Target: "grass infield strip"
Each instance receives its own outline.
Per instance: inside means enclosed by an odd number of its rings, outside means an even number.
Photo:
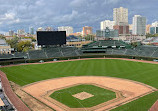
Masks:
[[[106,102],[115,98],[116,98],[116,96],[115,92],[113,92],[109,90],[104,89],[96,86],[90,85],[79,85],[77,86],[76,86],[64,89],[57,91],[55,91],[52,95],[51,93],[50,97],[66,105],[71,108],[87,108],[95,106],[104,102]],[[84,100],[81,100],[79,99],[72,96],[74,95],[82,92],[85,92],[90,94],[94,96],[89,98],[88,98]]]

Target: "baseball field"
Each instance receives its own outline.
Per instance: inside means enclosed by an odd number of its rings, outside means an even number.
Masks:
[[[145,63],[141,62],[123,60],[107,59],[91,59],[89,60],[82,60],[61,62],[49,63],[42,64],[20,65],[16,66],[4,67],[0,68],[0,70],[4,72],[7,76],[9,80],[23,87],[26,92],[28,91],[29,94],[35,97],[37,97],[33,95],[40,91],[40,90],[48,93],[43,93],[39,94],[42,98],[37,98],[37,99],[50,102],[49,99],[53,99],[57,105],[60,102],[65,109],[66,106],[75,108],[83,108],[95,106],[101,103],[106,102],[112,99],[117,98],[112,103],[117,102],[123,100],[127,98],[128,102],[126,101],[120,106],[111,110],[114,111],[146,111],[150,109],[150,108],[158,98],[158,91],[156,91],[158,88],[158,64]],[[84,78],[77,78],[75,81],[75,78],[68,78],[70,77],[91,77],[89,81]],[[118,91],[122,97],[115,98],[118,96],[117,93]],[[38,85],[42,86],[39,88],[32,88]],[[122,90],[117,87],[122,85]],[[118,82],[115,83],[115,79],[118,79]],[[109,86],[112,89],[105,88]],[[140,87],[143,90],[138,91]],[[31,91],[36,91],[36,93],[32,93]],[[96,97],[103,98],[105,99],[99,99]],[[42,81],[46,83],[42,85]],[[91,82],[96,81],[95,84]],[[64,78],[61,80],[58,78]],[[78,82],[76,81],[81,81],[82,83]],[[66,82],[63,84],[60,82]],[[44,90],[48,88],[50,90]],[[60,86],[57,85],[59,82]],[[47,80],[49,82],[46,84]],[[74,83],[77,82],[74,85],[72,83]],[[109,105],[111,103],[106,103]],[[71,84],[68,82],[72,82]],[[54,86],[56,86],[55,90]],[[133,96],[137,94],[137,96]],[[46,85],[49,84],[49,86]],[[116,93],[116,95],[113,94]]]

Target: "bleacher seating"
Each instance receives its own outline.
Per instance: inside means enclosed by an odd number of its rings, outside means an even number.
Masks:
[[[124,54],[126,50],[127,49],[112,49],[112,54],[117,55],[124,55]]]
[[[36,50],[34,51],[29,51],[28,56],[29,59],[41,59],[48,58],[43,50]]]
[[[88,43],[88,47],[101,46],[127,46],[125,47],[129,46],[128,47],[131,45],[125,43],[121,41],[113,40],[108,40],[104,41],[95,41],[89,44]]]
[[[82,51],[76,48],[72,47],[54,47],[52,48],[47,48],[42,50],[30,51],[28,53],[28,58],[31,59],[43,59],[47,58],[60,57],[76,56],[82,55]]]
[[[100,53],[98,52],[104,53],[110,55],[110,54],[115,55],[128,55],[135,56],[150,57],[154,57],[158,58],[158,47],[154,46],[139,46],[133,49],[128,47],[129,45],[121,41],[112,40],[109,40],[105,41],[95,41],[86,45],[84,45],[84,47],[80,49],[73,47],[55,47],[47,48],[40,50],[33,50],[26,53],[22,52],[18,52],[13,54],[3,55],[0,54],[0,58],[4,59],[5,58],[23,57],[27,57],[27,59],[41,59],[57,57],[62,57],[77,56],[84,55],[83,51],[87,52],[86,53],[90,52],[91,53]],[[128,46],[123,48],[119,47],[105,47],[108,46],[126,46],[124,45]]]
[[[137,47],[135,50],[136,53],[137,51],[137,55],[147,57],[151,57],[155,54],[153,53],[157,53],[156,52],[158,48],[158,47],[148,46],[139,46],[141,47]],[[156,56],[157,58],[158,56],[158,55]]]
[[[158,50],[156,51],[155,51],[151,57],[158,57]]]
[[[28,56],[27,53],[23,52],[17,52],[13,55],[16,57],[27,57]]]
[[[48,58],[58,57],[62,57],[62,53],[61,53],[59,48],[48,48],[44,50],[46,51],[45,52]]]
[[[0,58],[2,59],[3,58],[10,58],[14,56],[10,54],[0,54]]]
[[[3,90],[0,90],[0,99],[3,101],[4,105],[5,106],[1,106],[0,109],[2,111],[15,111],[15,110],[11,104],[9,102],[7,98],[8,97],[5,97]],[[2,86],[1,83],[0,81],[0,86]]]
[[[76,48],[69,47],[65,47],[60,49],[63,54],[63,55],[67,57],[68,56],[77,56],[77,53],[75,52]]]

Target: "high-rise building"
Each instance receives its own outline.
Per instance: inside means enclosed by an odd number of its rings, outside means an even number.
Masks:
[[[105,20],[106,21],[102,21],[100,24],[100,25],[101,30],[105,30],[108,26],[109,29],[113,29],[114,24],[115,26],[115,21]]]
[[[133,29],[132,34],[135,35],[146,35],[146,17],[143,17],[139,15],[135,15],[133,18]]]
[[[10,30],[9,31],[9,36],[13,36],[14,35],[14,31]]]
[[[67,26],[61,26],[63,27],[58,27],[58,31],[66,31],[66,34],[69,35],[72,33],[73,33],[73,27]]]
[[[9,32],[7,32],[3,35],[7,36],[11,36],[9,34]]]
[[[32,34],[33,36],[34,32],[34,28],[33,27],[29,27],[29,34]]]
[[[36,30],[39,31],[44,31],[42,27],[40,27]]]
[[[152,27],[158,27],[158,21],[154,21],[156,22],[152,23]]]
[[[116,25],[117,25],[121,22],[127,23],[128,25],[128,9],[126,8],[121,7],[119,8],[114,8],[113,11],[113,20],[114,20]]]
[[[24,35],[25,34],[25,30],[23,29],[19,29],[21,30],[17,30],[17,34],[20,35]]]
[[[126,35],[129,35],[130,31],[129,33],[129,25],[126,23],[122,23],[120,22],[119,24],[114,26],[114,29],[117,30],[118,30],[119,34],[120,35],[124,35],[122,36]]]
[[[150,34],[158,34],[158,27],[150,27]]]
[[[46,26],[45,31],[53,31],[53,28],[51,27],[47,27]]]
[[[96,33],[96,37],[110,38],[112,38],[119,37],[118,30],[111,29],[110,30],[107,26],[106,29],[102,30],[97,30]]]
[[[86,27],[83,27],[83,30],[82,35],[84,36],[88,35],[93,34],[93,28],[88,26],[84,26]]]
[[[129,30],[130,34],[132,34],[133,26],[133,24],[129,24]]]
[[[150,33],[150,29],[151,25],[149,24],[147,25],[146,26],[146,33]]]
[[[153,23],[152,24],[150,28],[150,34],[158,34],[158,21],[157,21]]]

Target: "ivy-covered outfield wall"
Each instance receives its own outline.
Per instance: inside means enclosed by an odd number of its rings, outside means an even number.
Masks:
[[[46,59],[41,59],[43,58],[39,59],[34,59],[30,60],[30,59],[14,60],[9,60],[9,59],[4,61],[0,61],[0,65],[2,66],[7,65],[17,64],[28,63],[36,63],[41,61],[42,62],[47,62],[55,60],[63,60],[76,59],[91,58],[125,58],[132,59],[143,60],[152,61],[156,59],[158,59],[158,58],[146,57],[133,56],[123,55],[108,55],[100,54],[102,55],[96,54],[92,54],[90,55],[75,56],[67,57],[57,57]]]

